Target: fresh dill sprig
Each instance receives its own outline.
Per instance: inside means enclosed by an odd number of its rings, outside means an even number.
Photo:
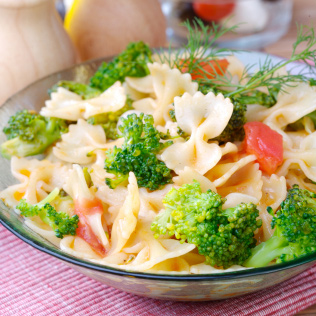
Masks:
[[[186,21],[181,24],[188,29],[187,43],[180,50],[176,50],[170,45],[168,50],[163,50],[157,51],[160,62],[168,64],[170,68],[176,68],[183,70],[184,64],[187,73],[197,73],[204,70],[203,69],[200,64],[207,63],[212,60],[231,54],[233,51],[226,48],[217,48],[216,46],[217,41],[226,34],[234,31],[239,26],[226,27],[225,25],[221,26],[215,23],[206,26],[203,21],[197,18],[192,21]]]
[[[235,90],[225,94],[229,97],[235,95],[248,93],[261,87],[265,87],[269,90],[277,89],[282,91],[287,86],[293,86],[295,83],[303,81],[309,81],[310,78],[305,73],[295,74],[288,73],[284,74],[280,74],[277,72],[291,63],[299,61],[304,62],[307,66],[310,74],[314,71],[310,64],[316,63],[316,39],[313,27],[301,26],[297,26],[297,38],[293,45],[292,53],[290,59],[284,59],[274,64],[269,56],[265,60],[262,64],[259,64],[259,69],[256,73],[251,73],[251,69],[255,66],[246,67],[246,71],[244,72],[240,82],[246,82],[245,84],[229,85],[225,86],[220,84],[216,86],[224,90],[228,87],[232,88],[234,86]],[[297,49],[303,45],[306,47],[299,53]]]
[[[282,72],[282,69],[292,62],[300,61],[305,63],[309,68],[309,75],[313,70],[310,64],[316,62],[316,39],[314,31],[312,27],[302,26],[298,26],[297,38],[293,45],[292,53],[290,59],[283,59],[275,64],[269,55],[262,63],[246,66],[240,80],[233,80],[232,76],[223,69],[219,60],[237,51],[224,48],[216,48],[216,42],[226,34],[235,30],[238,26],[228,27],[215,25],[206,25],[199,19],[195,19],[192,24],[188,20],[183,24],[188,30],[188,40],[183,49],[175,50],[170,47],[168,51],[160,51],[159,58],[162,63],[166,63],[172,68],[177,68],[181,71],[190,73],[196,82],[198,82],[200,91],[204,93],[211,91],[217,93],[222,92],[225,96],[244,104],[249,104],[258,103],[269,107],[275,105],[277,95],[280,91],[284,91],[287,86],[293,86],[302,81],[306,82],[310,80],[309,76],[304,73],[294,74]],[[261,91],[264,86],[268,92],[266,93]],[[299,53],[299,50],[302,46],[306,47]],[[209,67],[204,67],[207,63]],[[258,67],[258,71],[253,71]],[[193,75],[198,73],[198,77]]]

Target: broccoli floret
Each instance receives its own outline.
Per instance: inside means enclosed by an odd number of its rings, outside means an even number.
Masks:
[[[149,74],[149,70],[146,64],[152,62],[151,57],[152,53],[149,46],[140,41],[141,42],[134,42],[129,44],[125,50],[112,61],[108,63],[104,62],[99,68],[95,74],[90,80],[90,86],[97,89],[103,91],[110,87],[117,81],[123,82],[127,76],[132,77],[143,77]]]
[[[277,96],[280,90],[280,86],[276,85],[273,89],[269,89],[269,93],[265,93],[258,90],[255,90],[245,93],[231,97],[231,100],[234,106],[233,112],[231,117],[226,127],[222,133],[217,137],[213,140],[219,141],[221,143],[238,141],[242,141],[245,135],[243,127],[246,122],[247,122],[246,117],[247,105],[252,104],[259,104],[269,108],[273,106],[277,101]],[[226,97],[230,93],[227,91],[221,90],[217,88],[211,87],[207,85],[200,85],[199,90],[204,94],[208,94],[206,93],[212,92],[216,94],[221,93]]]
[[[234,96],[234,99],[246,105],[253,104],[257,104],[262,105],[268,108],[269,108],[276,104],[277,100],[277,96],[280,90],[281,89],[277,86],[272,89],[269,89],[269,93],[268,94],[258,90],[254,90],[250,92],[243,94],[239,96]]]
[[[78,227],[79,217],[75,215],[71,217],[66,213],[58,212],[56,210],[50,203],[57,197],[59,193],[59,189],[55,188],[44,200],[34,205],[31,205],[23,199],[19,202],[16,208],[20,210],[22,215],[26,217],[39,216],[43,222],[47,224],[54,230],[56,237],[62,238],[66,235],[75,235],[77,227]]]
[[[113,189],[118,185],[128,179],[129,172],[134,172],[139,186],[147,188],[151,190],[157,190],[166,184],[171,182],[172,177],[171,170],[165,164],[156,157],[156,154],[164,148],[172,143],[172,141],[161,142],[161,135],[153,125],[154,121],[152,115],[145,115],[142,113],[138,116],[134,113],[121,120],[122,122],[118,129],[122,134],[124,138],[124,142],[121,149],[116,147],[107,151],[107,157],[105,161],[105,167],[106,171],[115,175],[115,179],[106,178],[106,184]]]
[[[7,135],[8,140],[1,145],[1,155],[8,159],[12,156],[17,156],[22,157],[35,155],[43,153],[50,145],[60,138],[62,133],[66,132],[68,128],[66,121],[58,118],[45,117],[33,112],[26,110],[17,112],[14,116],[11,116],[6,127],[2,131]]]
[[[259,212],[254,204],[250,203],[246,204],[242,203],[233,208],[223,210],[222,206],[225,200],[218,194],[209,190],[205,193],[202,193],[199,182],[195,181],[191,184],[186,184],[178,189],[172,188],[167,194],[163,200],[165,210],[157,215],[151,226],[156,238],[167,233],[183,242],[187,242],[196,245],[199,253],[205,257],[207,264],[219,267],[227,268],[235,264],[242,264],[251,254],[251,248],[255,247],[254,231],[262,225],[261,220],[257,220]]]
[[[218,141],[220,143],[228,142],[241,141],[243,140],[245,135],[243,127],[247,121],[246,118],[247,105],[238,101],[234,100],[232,100],[232,102],[234,106],[232,115],[227,125],[223,131],[220,135],[213,139],[214,140]]]
[[[133,102],[128,96],[125,106],[119,110],[115,112],[110,112],[98,114],[89,118],[88,118],[87,122],[92,125],[101,125],[105,132],[107,139],[111,139],[114,140],[120,137],[119,136],[117,129],[117,124],[120,117],[125,112],[133,109],[132,104]]]
[[[91,87],[88,85],[77,82],[71,81],[60,81],[56,84],[55,84],[48,92],[50,96],[52,92],[56,92],[58,87],[62,87],[68,90],[81,96],[83,100],[96,97],[102,93],[102,91],[98,89]]]
[[[293,185],[292,189],[289,190],[286,198],[282,203],[280,209],[273,218],[271,223],[271,227],[276,229],[273,235],[269,240],[258,245],[253,251],[252,256],[243,264],[247,267],[262,267],[267,265],[274,260],[278,263],[289,261],[306,254],[308,254],[316,251],[316,194],[304,189],[300,189],[298,185]]]

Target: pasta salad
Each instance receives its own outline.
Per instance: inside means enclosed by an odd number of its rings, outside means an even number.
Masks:
[[[18,183],[0,192],[0,198],[8,205],[25,217],[25,224],[68,254],[100,264],[130,271],[191,274],[210,273],[260,267],[275,263],[285,262],[316,251],[316,130],[316,94],[315,81],[306,74],[291,74],[285,68],[292,61],[314,61],[316,40],[312,29],[300,28],[291,59],[274,64],[268,57],[256,70],[244,65],[231,51],[211,48],[214,43],[224,32],[231,30],[205,26],[197,20],[193,26],[187,24],[189,31],[188,44],[181,50],[153,51],[143,42],[133,43],[109,63],[103,63],[87,84],[60,80],[49,92],[50,96],[38,114],[24,109],[11,117],[3,131],[9,139],[0,146],[2,155],[11,160],[11,171]],[[298,53],[297,48],[302,44],[306,46]]]

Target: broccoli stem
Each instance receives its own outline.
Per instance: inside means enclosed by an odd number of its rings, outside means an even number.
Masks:
[[[249,267],[263,267],[268,265],[272,261],[279,257],[283,254],[290,254],[292,250],[288,246],[288,242],[285,237],[276,236],[272,236],[267,242],[263,242],[253,249],[251,257],[244,262],[242,266]]]
[[[39,206],[37,207],[41,207],[43,206],[47,203],[49,203],[53,201],[59,194],[60,190],[57,188],[56,188],[48,194],[45,198],[35,205]]]

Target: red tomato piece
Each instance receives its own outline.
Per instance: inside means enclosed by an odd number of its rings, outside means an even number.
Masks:
[[[193,2],[193,9],[196,15],[203,19],[207,21],[218,21],[226,17],[233,12],[233,11],[235,7],[235,2],[234,0],[228,1],[215,1],[213,0],[214,3],[210,3],[206,0],[202,1],[197,1]]]
[[[92,215],[96,213],[103,213],[103,208],[102,203],[99,199],[95,198],[92,200],[85,199],[81,198],[80,201],[75,201],[75,206],[76,214],[79,215]]]
[[[225,59],[220,59],[218,60],[212,60],[207,63],[205,62],[201,62],[200,61],[199,66],[203,68],[203,70],[199,70],[194,72],[195,73],[191,73],[192,80],[200,79],[206,76],[208,78],[214,78],[217,76],[223,76],[225,73],[229,64],[229,62]],[[180,70],[184,73],[188,72],[188,67],[186,66],[186,62],[183,62],[183,68]]]
[[[244,125],[245,135],[245,149],[246,153],[255,155],[260,166],[260,169],[271,175],[275,172],[278,167],[282,164],[283,160],[283,137],[278,133],[265,124],[260,122],[249,122]]]
[[[98,237],[94,233],[87,221],[87,217],[96,213],[103,213],[103,207],[101,201],[96,198],[92,200],[82,199],[75,201],[75,214],[79,215],[79,220],[78,227],[76,231],[76,234],[87,242],[95,252],[102,256],[104,256],[106,252],[104,247]]]
[[[76,232],[77,235],[87,242],[96,253],[103,257],[104,256],[106,252],[104,247],[98,238],[94,233],[91,228],[88,224],[84,222],[84,221],[81,216],[80,218]]]

